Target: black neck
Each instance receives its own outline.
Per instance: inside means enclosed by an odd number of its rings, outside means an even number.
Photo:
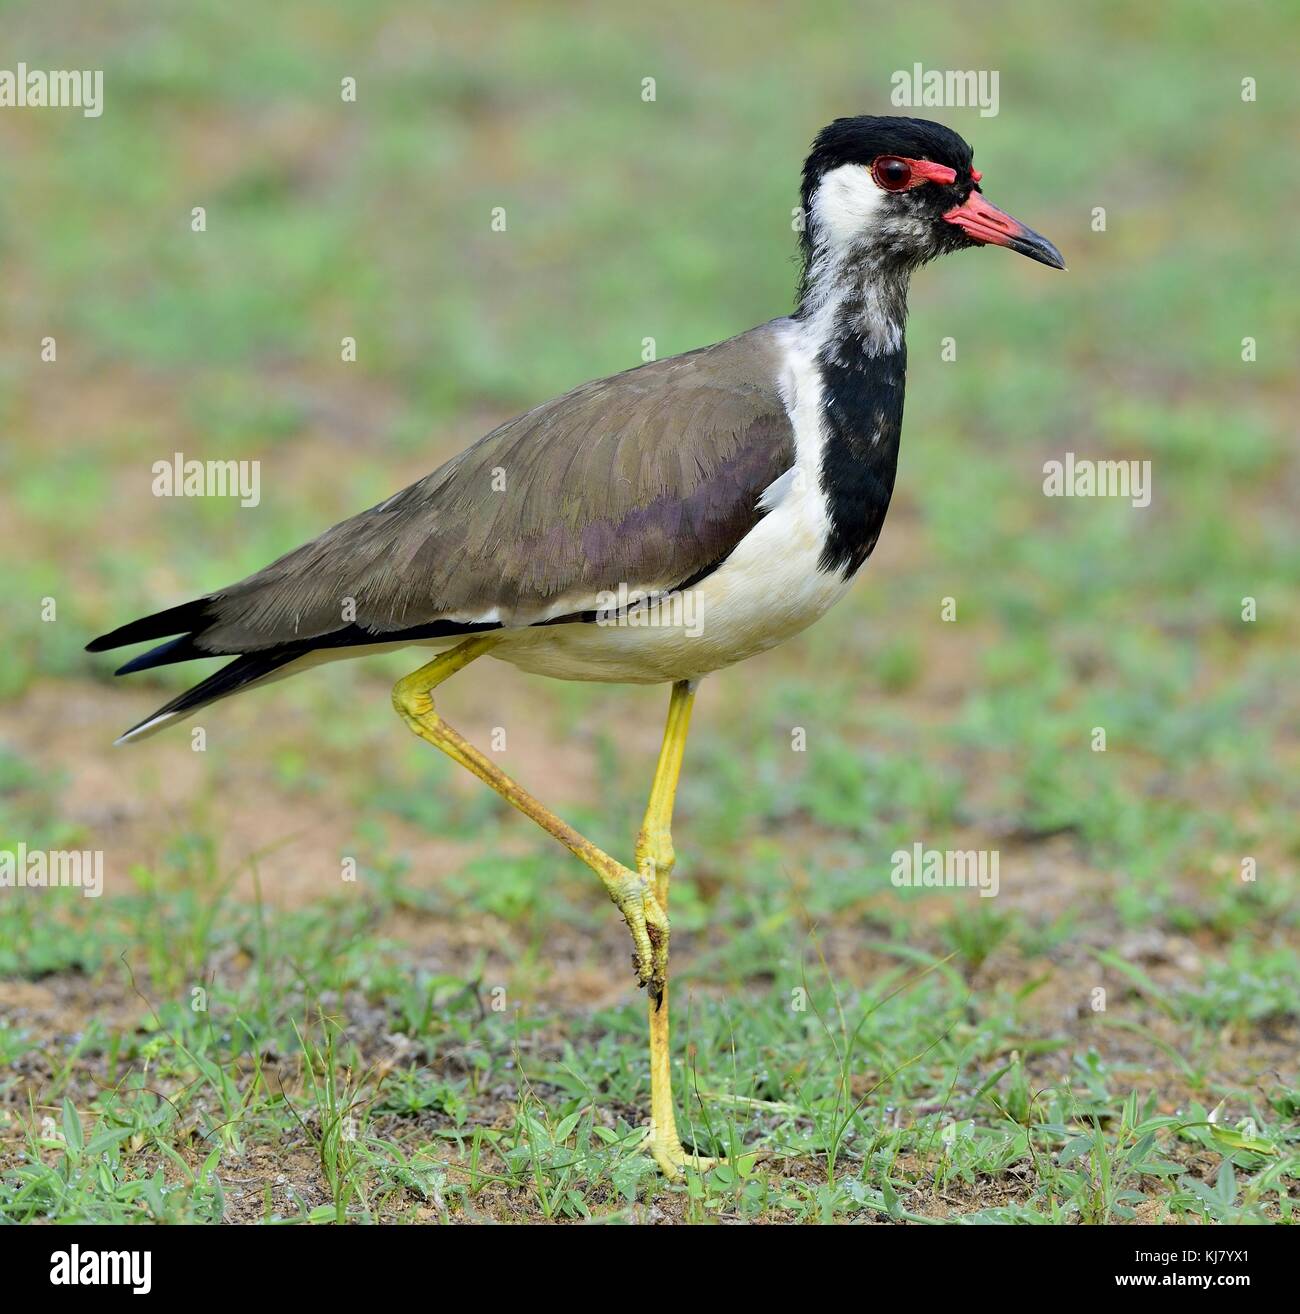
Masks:
[[[890,332],[883,338],[877,321],[867,333],[852,329],[829,336],[819,349],[818,364],[822,380],[822,419],[825,438],[820,473],[830,524],[819,566],[826,572],[840,571],[846,579],[853,575],[870,555],[879,536],[892,495],[898,455],[904,400],[906,357],[900,320],[894,349],[882,350],[886,340],[895,340]]]

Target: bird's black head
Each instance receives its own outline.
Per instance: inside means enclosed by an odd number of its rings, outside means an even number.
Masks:
[[[1056,246],[982,198],[981,173],[973,167],[971,147],[958,134],[936,122],[903,117],[861,116],[838,119],[819,133],[805,162],[802,190],[805,285],[813,262],[822,254],[844,256],[904,272],[947,252],[988,244],[1005,246],[1055,268],[1065,268]]]

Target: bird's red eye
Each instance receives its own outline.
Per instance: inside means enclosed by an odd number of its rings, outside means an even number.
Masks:
[[[886,191],[896,192],[906,189],[912,182],[913,171],[910,164],[902,158],[889,156],[880,156],[872,163],[872,171],[873,177],[879,186]]]

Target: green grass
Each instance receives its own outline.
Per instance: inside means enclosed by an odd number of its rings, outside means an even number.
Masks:
[[[637,1111],[647,1098],[639,1007],[567,1011],[533,1008],[483,978],[410,971],[401,950],[368,929],[399,893],[272,918],[200,890],[154,889],[115,899],[95,916],[84,901],[60,900],[59,920],[5,925],[6,941],[28,946],[9,974],[27,977],[78,970],[102,1008],[132,1011],[131,1027],[94,1020],[55,1046],[18,1026],[0,1031],[6,1067],[44,1056],[41,1101],[10,1112],[11,1163],[0,1179],[0,1206],[9,1219],[128,1221],[367,1221],[461,1217],[633,1218],[647,1197],[671,1195],[641,1152]],[[689,1046],[687,1119],[697,1146],[729,1153],[759,1145],[770,1158],[742,1157],[676,1190],[679,1217],[831,1222],[859,1217],[1014,1222],[1190,1221],[1290,1220],[1289,1181],[1300,1168],[1294,1092],[1206,1075],[1222,1062],[1225,1024],[1265,1017],[1258,1003],[1242,1010],[1222,968],[1195,999],[1183,999],[1134,973],[1133,994],[1099,1017],[1082,1050],[1040,1032],[1025,1009],[1044,980],[976,986],[962,945],[938,958],[907,939],[870,939],[871,953],[885,965],[869,989],[843,989],[830,974],[816,933],[775,935],[772,984],[743,994],[698,993],[679,1014],[679,1041]],[[1101,1056],[1114,1029],[1155,1030],[1191,1099],[1166,1113],[1145,1072]],[[118,955],[125,952],[150,976],[149,994]],[[1273,1017],[1286,1014],[1286,993],[1275,984]],[[245,969],[212,968],[252,954]]]
[[[932,6],[865,15],[850,4],[587,9],[385,3],[202,5],[148,24],[125,2],[84,8],[84,40],[105,70],[105,116],[0,112],[8,185],[0,195],[6,313],[0,326],[0,508],[6,524],[6,657],[0,672],[0,847],[103,849],[109,886],[102,900],[0,889],[0,1218],[20,1221],[739,1220],[1045,1223],[1293,1221],[1300,1165],[1296,596],[1293,297],[1297,22],[1281,8],[1234,13],[1212,3]],[[648,1095],[643,1013],[620,924],[584,870],[394,723],[386,690],[411,656],[330,667],[212,712],[201,755],[182,732],[115,754],[110,738],[193,678],[173,668],[115,685],[85,639],[132,616],[230,582],[422,473],[509,414],[598,375],[732,334],[790,308],[797,165],[814,130],[836,114],[886,109],[891,70],[925,66],[1000,70],[1001,114],[934,110],[973,141],[989,196],[1058,242],[1071,268],[1060,276],[991,249],[921,270],[913,284],[908,411],[895,501],[877,554],[846,602],[804,637],[703,687],[675,825],[674,1016],[679,1115],[702,1150],[766,1152],[674,1186],[660,1180],[640,1147]],[[659,691],[551,685],[481,662],[446,688],[448,716],[478,739],[506,728],[505,765],[605,848],[624,855],[637,828],[663,709]],[[1042,464],[1065,453],[1153,461],[1151,507],[1042,497]],[[149,468],[174,453],[262,461],[262,505],[153,499]],[[891,853],[916,843],[1000,852],[1000,896],[891,886]],[[68,63],[67,34],[42,6],[6,11],[29,67]],[[37,361],[44,335],[58,338],[58,364]]]

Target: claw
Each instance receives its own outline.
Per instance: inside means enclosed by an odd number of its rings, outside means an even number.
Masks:
[[[666,986],[669,930],[665,916],[662,927],[649,923],[646,927],[652,950],[651,974],[646,986],[656,1003],[656,1007],[660,1006]]]
[[[628,925],[634,944],[633,963],[640,986],[648,990],[652,998],[661,1000],[666,984],[669,925],[667,917],[655,896],[653,880],[630,872],[612,897]]]

